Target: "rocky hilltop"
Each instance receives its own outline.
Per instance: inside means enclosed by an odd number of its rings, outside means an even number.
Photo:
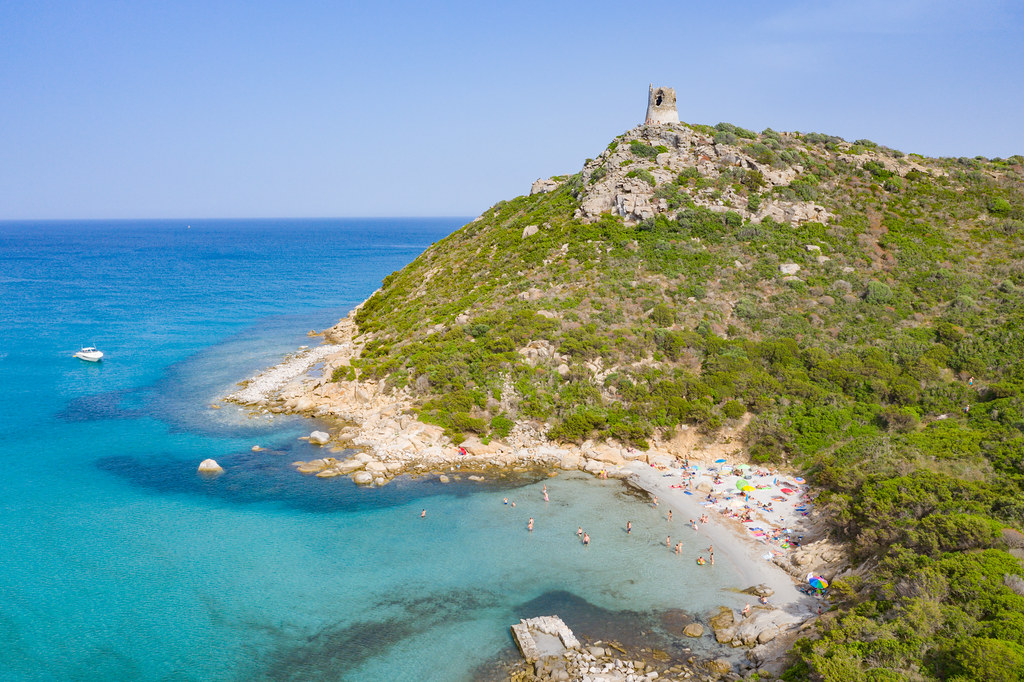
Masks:
[[[1024,674],[1024,534],[1024,235],[1024,158],[924,158],[860,139],[853,142],[822,134],[668,123],[638,127],[618,137],[574,174],[537,181],[529,195],[500,202],[384,280],[378,291],[324,337],[333,344],[322,379],[266,381],[270,388],[236,400],[265,410],[303,412],[344,421],[333,441],[365,450],[358,458],[302,463],[304,471],[380,484],[403,471],[434,470],[455,457],[460,443],[480,467],[531,464],[617,471],[634,459],[736,453],[757,465],[796,467],[821,490],[818,505],[853,568],[833,586],[834,609],[816,624],[816,639],[797,642],[789,679],[1020,679]]]

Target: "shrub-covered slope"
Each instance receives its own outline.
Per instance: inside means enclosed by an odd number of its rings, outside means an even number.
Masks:
[[[535,186],[543,191],[501,202],[391,276],[357,314],[358,329],[367,342],[363,355],[335,378],[378,377],[420,396],[420,419],[444,425],[456,440],[473,431],[485,438],[504,435],[517,418],[544,421],[550,437],[572,441],[606,436],[642,446],[686,423],[709,431],[748,412],[754,413],[747,434],[754,460],[799,465],[825,491],[820,499],[837,533],[870,568],[834,588],[840,607],[821,620],[821,639],[799,643],[791,679],[1020,679],[1024,672],[1024,580],[1020,579],[1024,501],[1024,159],[930,159],[830,136],[683,125],[635,128],[617,139],[579,173]]]

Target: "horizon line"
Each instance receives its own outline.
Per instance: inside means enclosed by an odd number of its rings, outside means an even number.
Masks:
[[[397,215],[393,216],[278,216],[258,217],[244,216],[222,217],[162,217],[78,218],[74,217],[58,218],[0,218],[0,223],[29,222],[92,222],[175,221],[186,222],[192,221],[201,222],[242,220],[253,221],[292,220],[388,220],[411,219],[474,219],[473,215]]]

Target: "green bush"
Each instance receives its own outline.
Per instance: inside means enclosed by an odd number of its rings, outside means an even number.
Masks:
[[[661,146],[657,147],[635,140],[630,143],[630,149],[634,155],[644,158],[654,159],[659,153],[663,153],[668,151],[667,147]]]
[[[876,280],[872,280],[868,284],[865,294],[865,300],[870,303],[882,304],[887,303],[892,300],[892,291],[889,286]]]
[[[732,419],[736,419],[743,416],[747,411],[745,406],[741,402],[734,400],[730,400],[723,405],[723,413],[726,418]]]
[[[493,417],[490,422],[491,434],[498,439],[504,439],[508,437],[515,424],[515,422],[502,413]]]
[[[1011,211],[1012,207],[1009,201],[1002,197],[997,197],[989,200],[987,205],[988,211],[994,215],[1000,216],[1008,214]]]
[[[636,169],[628,172],[626,175],[627,178],[638,178],[652,186],[652,187],[656,185],[656,181],[653,175],[649,171],[642,169]]]
[[[675,322],[675,314],[672,308],[663,303],[659,303],[652,309],[651,318],[654,323],[660,327],[671,327]]]

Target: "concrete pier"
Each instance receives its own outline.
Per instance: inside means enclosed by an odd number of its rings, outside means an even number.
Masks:
[[[572,632],[558,616],[545,616],[528,619],[524,619],[511,627],[513,637],[523,657],[528,661],[536,661],[543,657],[560,656],[570,649],[579,649],[580,644]]]

